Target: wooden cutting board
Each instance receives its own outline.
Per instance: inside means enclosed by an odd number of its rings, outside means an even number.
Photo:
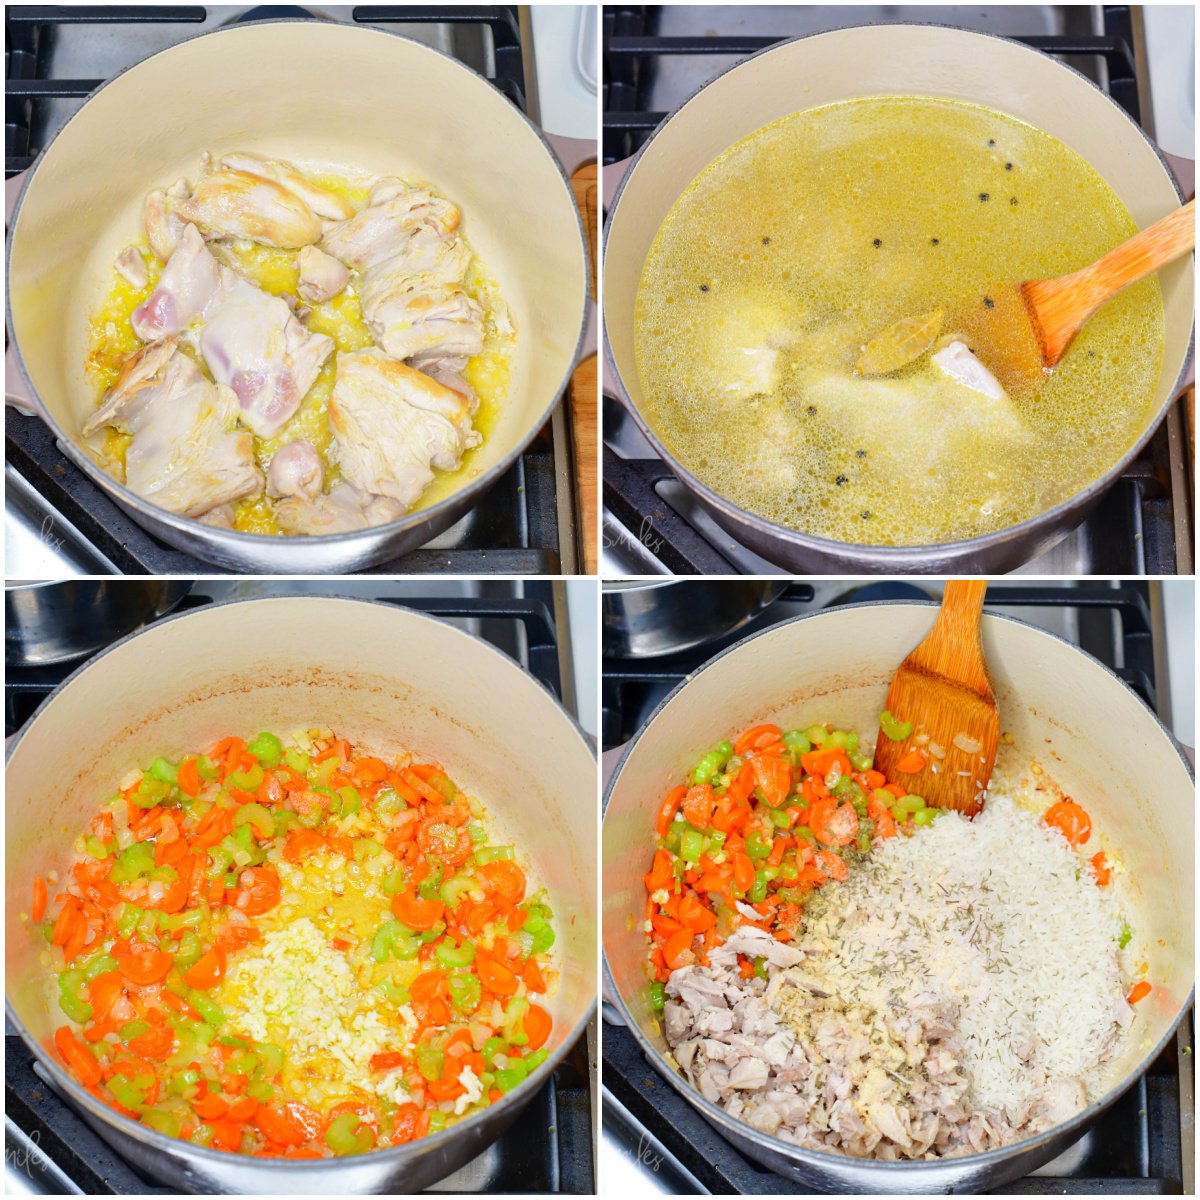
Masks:
[[[593,354],[578,366],[571,380],[569,398],[574,455],[577,477],[577,502],[583,573],[596,574],[598,566],[598,357]],[[592,298],[596,297],[596,278],[599,214],[598,168],[595,163],[579,169],[571,180],[574,194],[584,220],[590,255]]]

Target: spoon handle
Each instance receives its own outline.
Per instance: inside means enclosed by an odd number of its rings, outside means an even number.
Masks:
[[[991,688],[983,658],[980,623],[987,585],[987,580],[948,580],[944,588],[941,609],[930,633],[912,657],[917,658],[923,668],[935,674],[955,681],[985,697],[991,697]]]
[[[1039,310],[1049,303],[1058,308],[1066,308],[1066,298],[1070,297],[1069,311],[1078,328],[1102,305],[1123,289],[1153,273],[1161,267],[1195,249],[1195,198],[1149,226],[1090,265],[1069,275],[1026,284],[1027,294]]]

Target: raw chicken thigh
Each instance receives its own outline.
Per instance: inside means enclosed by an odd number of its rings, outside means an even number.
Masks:
[[[304,439],[296,439],[282,447],[272,456],[267,475],[267,494],[273,497],[300,496],[312,498],[320,494],[324,479],[324,463],[314,446]]]
[[[101,408],[83,428],[86,436],[107,424],[133,436],[125,455],[125,484],[131,491],[180,516],[199,517],[231,501],[261,492],[263,482],[254,460],[252,435],[235,429],[238,402],[230,389],[207,381],[195,363],[169,340],[147,346],[131,358]]]
[[[243,422],[261,437],[273,437],[293,415],[335,346],[326,335],[309,333],[281,298],[269,295],[230,268],[219,265],[193,225],[187,225],[151,297],[132,314],[132,329],[143,341],[180,334],[196,320],[204,321],[199,334],[199,347],[215,380],[232,388],[240,402]]]
[[[239,398],[242,421],[260,437],[273,438],[293,415],[336,345],[329,336],[309,333],[282,299],[268,294],[229,268],[221,267],[220,286],[211,303],[200,336],[200,349],[215,380],[231,387]]]
[[[458,466],[464,451],[482,440],[472,426],[467,398],[374,349],[339,355],[338,374],[328,412],[337,441],[340,470],[345,480],[369,494],[390,497],[408,510],[433,479],[433,467],[451,471]]]
[[[152,341],[179,334],[208,307],[220,283],[219,267],[194,225],[186,224],[154,290],[148,299],[132,313],[131,322],[134,333],[143,341]]]

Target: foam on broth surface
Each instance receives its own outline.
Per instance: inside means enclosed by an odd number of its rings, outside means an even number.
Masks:
[[[1018,281],[1066,274],[1096,259],[1137,230],[1117,195],[1081,157],[1045,133],[999,112],[955,101],[914,97],[881,97],[842,102],[798,113],[757,131],[716,158],[677,200],[651,247],[641,278],[635,317],[636,353],[646,418],[685,468],[733,502],[780,524],[839,541],[880,545],[936,544],[1000,530],[1064,501],[1102,474],[1129,449],[1148,422],[1163,351],[1164,325],[1160,287],[1153,277],[1126,290],[1093,317],[1053,373],[1037,370],[1025,323],[1016,320]],[[935,351],[957,335],[1000,380],[1008,399],[995,401],[962,386],[931,363],[929,353],[890,375],[865,379],[853,370],[862,348],[891,323],[941,308],[946,316]]]

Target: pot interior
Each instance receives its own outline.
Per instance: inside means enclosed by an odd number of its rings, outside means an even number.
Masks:
[[[340,174],[398,175],[427,181],[462,208],[464,234],[500,284],[518,330],[509,393],[494,431],[474,458],[472,478],[492,468],[539,428],[573,365],[586,299],[586,254],[570,189],[544,143],[504,96],[466,67],[424,46],[382,31],[322,22],[284,22],[230,27],[173,47],[137,65],[97,92],[63,130],[37,163],[11,234],[10,307],[13,334],[34,391],[62,433],[77,444],[80,422],[97,401],[84,376],[87,320],[111,285],[113,258],[142,232],[142,205],[149,190],[199,176],[201,154],[245,150]]]
[[[54,973],[38,961],[45,945],[31,938],[27,924],[33,876],[66,869],[73,842],[131,767],[145,767],[157,753],[172,757],[230,734],[324,726],[386,757],[405,748],[444,765],[456,782],[486,803],[497,840],[513,841],[547,889],[555,920],[559,990],[547,1003],[555,1021],[551,1050],[562,1045],[590,1011],[596,992],[595,760],[582,735],[554,700],[507,656],[446,624],[405,610],[355,601],[309,597],[264,599],[216,607],[157,623],[94,660],[62,687],[31,722],[12,751],[6,778],[6,988],[10,1006],[33,1039],[44,1041],[63,1020],[47,983]]]
[[[721,152],[755,131],[796,111],[871,95],[916,95],[945,97],[987,106],[1040,128],[1081,155],[1107,181],[1142,228],[1165,215],[1180,203],[1173,181],[1156,152],[1138,128],[1095,86],[1043,53],[999,38],[946,27],[891,25],[833,31],[775,46],[720,76],[680,108],[654,136],[631,169],[609,218],[604,265],[604,315],[606,336],[619,381],[642,425],[647,424],[634,351],[634,305],[643,266],[656,234],[683,190]],[[1193,315],[1194,268],[1190,256],[1159,271],[1165,314],[1165,346],[1152,409],[1156,426],[1171,400],[1189,352]]]
[[[1093,659],[1047,633],[1021,623],[984,614],[983,640],[1004,730],[1014,743],[1002,746],[997,768],[1017,771],[1033,761],[1091,813],[1094,833],[1087,849],[1117,851],[1127,866],[1129,918],[1156,990],[1138,1005],[1136,1030],[1111,1068],[1117,1082],[1134,1071],[1171,1028],[1187,1004],[1194,980],[1194,786],[1182,757],[1156,720],[1129,689]],[[666,1047],[650,1005],[645,969],[646,944],[640,923],[645,901],[644,875],[654,851],[653,820],[662,797],[709,748],[737,731],[767,720],[788,728],[824,723],[873,735],[895,665],[925,636],[936,610],[927,604],[881,604],[829,611],[772,627],[711,662],[669,699],[634,742],[611,787],[603,828],[603,938],[606,964],[621,999],[644,1038],[661,1053]]]

